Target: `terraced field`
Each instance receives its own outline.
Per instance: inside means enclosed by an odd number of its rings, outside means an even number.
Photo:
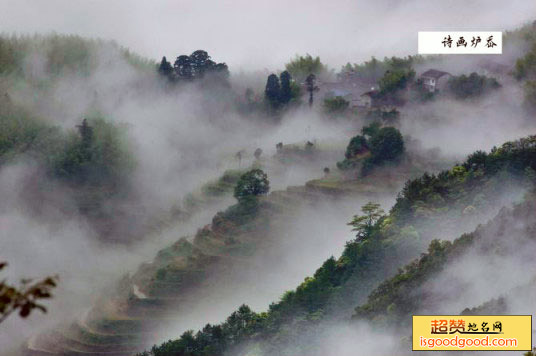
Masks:
[[[217,295],[220,288],[231,280],[238,270],[246,271],[251,268],[258,251],[266,251],[277,244],[271,232],[279,225],[289,221],[304,207],[311,207],[332,200],[355,197],[364,200],[376,200],[380,194],[395,194],[398,184],[376,186],[369,180],[361,182],[355,180],[351,183],[339,184],[333,183],[331,189],[324,189],[321,185],[322,181],[274,192],[259,200],[255,214],[237,219],[231,216],[215,217],[213,223],[201,228],[192,238],[183,238],[159,252],[152,262],[142,264],[135,273],[119,283],[117,290],[104,297],[78,320],[32,338],[26,344],[22,353],[27,356],[64,355],[89,356],[94,355],[127,356],[147,348],[158,339],[155,333],[181,320],[181,313],[195,307],[200,292]]]

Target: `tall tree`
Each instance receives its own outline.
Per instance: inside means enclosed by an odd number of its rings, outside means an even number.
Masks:
[[[158,71],[159,74],[168,78],[172,78],[171,77],[173,73],[173,68],[170,63],[171,62],[168,62],[165,56],[164,56],[159,66]]]
[[[355,215],[352,220],[348,225],[353,227],[352,231],[356,231],[356,240],[361,241],[366,240],[371,234],[374,227],[377,222],[385,216],[383,209],[381,209],[380,204],[369,202],[361,208],[363,215]]]
[[[280,82],[281,86],[280,97],[280,103],[285,104],[289,103],[292,98],[292,94],[291,83],[292,78],[289,72],[285,70],[280,75]]]
[[[234,191],[234,197],[240,202],[241,202],[249,198],[267,194],[270,188],[268,178],[266,173],[260,169],[253,169],[242,175],[236,185]]]
[[[175,62],[174,65],[175,72],[178,78],[185,79],[192,79],[194,76],[194,72],[192,64],[192,62],[189,56],[185,55],[178,56]]]
[[[207,52],[203,50],[198,50],[193,52],[190,56],[191,63],[193,75],[196,77],[203,77],[206,72],[212,70],[215,64],[210,58]]]
[[[313,95],[314,91],[318,90],[318,88],[316,85],[316,78],[315,74],[312,73],[308,75],[305,82],[306,84],[307,91],[309,92],[309,105],[312,106],[313,102]]]
[[[281,93],[281,89],[279,79],[276,74],[272,74],[268,76],[265,91],[265,96],[268,101],[271,105],[274,108],[279,106],[279,102]]]

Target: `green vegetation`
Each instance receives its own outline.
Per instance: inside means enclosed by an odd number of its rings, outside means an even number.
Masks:
[[[51,126],[29,114],[28,112],[12,104],[7,97],[4,103],[0,104],[0,164],[9,160],[19,154],[25,153],[29,153],[35,156],[39,156],[45,159],[49,158],[59,149],[57,141],[61,139],[61,133],[59,129]]]
[[[274,112],[281,108],[285,108],[290,104],[295,103],[299,98],[299,87],[293,80],[288,71],[283,71],[279,78],[274,73],[268,76],[264,94],[267,105],[268,103],[269,111]]]
[[[515,64],[515,68],[513,72],[514,77],[519,80],[536,80],[536,39],[534,39],[534,44],[530,50],[522,57],[517,60]]]
[[[448,91],[458,99],[467,99],[479,97],[488,93],[501,87],[501,86],[496,79],[479,75],[474,72],[468,76],[464,75],[451,77],[448,82]]]
[[[115,51],[129,64],[139,69],[144,70],[153,67],[152,61],[143,58],[118,45],[114,42],[95,39],[88,39],[73,35],[64,35],[52,34],[44,36],[39,35],[27,36],[12,36],[0,35],[0,74],[18,77],[25,77],[30,80],[34,80],[31,73],[25,73],[25,61],[29,56],[38,55],[43,61],[45,75],[52,77],[57,77],[67,74],[75,74],[87,76],[95,69],[99,62],[99,50],[108,49]]]
[[[398,274],[382,283],[370,294],[366,303],[356,309],[355,318],[365,318],[381,324],[394,326],[407,323],[411,315],[417,312],[423,304],[433,308],[433,293],[420,288],[428,282],[433,280],[440,272],[453,265],[472,248],[486,249],[489,258],[495,255],[500,260],[504,259],[504,252],[498,252],[504,249],[504,244],[511,244],[515,243],[516,236],[524,236],[534,239],[532,235],[523,232],[534,228],[533,212],[536,204],[534,195],[529,194],[521,204],[517,204],[513,209],[502,209],[496,217],[486,224],[478,227],[474,232],[463,235],[452,242],[435,240],[431,242],[426,253],[403,268],[399,270]],[[466,309],[461,313],[470,314],[496,310],[500,313],[504,313],[504,300],[491,300],[478,308]],[[500,310],[502,304],[503,310]]]
[[[285,66],[286,70],[295,78],[300,82],[304,80],[308,75],[313,74],[317,76],[327,73],[328,67],[322,63],[319,57],[312,57],[309,53],[304,56],[300,56],[298,55],[288,63]]]
[[[352,138],[345,152],[345,160],[337,163],[337,167],[342,170],[354,169],[362,165],[361,175],[368,175],[373,168],[384,164],[388,162],[397,162],[404,152],[404,142],[401,134],[395,127],[381,127],[380,122],[374,122],[369,125],[362,128],[362,135],[358,135]]]
[[[534,30],[536,25],[532,24],[532,32],[529,32],[526,37],[527,42],[531,43],[531,49],[522,57],[517,60],[515,66],[513,73],[514,77],[520,81],[524,81],[525,97],[525,105],[530,111],[536,110],[536,39],[534,36]]]
[[[352,231],[356,231],[356,241],[361,241],[365,240],[371,236],[373,232],[374,227],[377,226],[378,222],[386,217],[383,210],[380,208],[380,204],[370,202],[361,208],[363,215],[355,215],[352,220],[348,225],[353,227]]]
[[[347,110],[349,106],[350,103],[342,97],[340,96],[336,96],[336,97],[324,99],[323,105],[325,112],[329,115],[340,115],[344,114]]]
[[[254,169],[242,175],[238,181],[234,191],[234,197],[240,202],[249,199],[249,198],[267,194],[269,191],[269,182],[266,174],[260,169]]]
[[[405,89],[413,80],[415,76],[415,71],[410,68],[408,69],[404,69],[390,70],[386,71],[384,75],[380,79],[378,83],[379,85],[379,94],[382,96],[392,95],[396,95],[399,91]]]
[[[202,192],[210,196],[220,196],[229,192],[233,190],[236,184],[244,173],[242,170],[226,170],[220,178],[214,182],[210,182],[206,184],[201,188]]]
[[[78,127],[78,133],[70,132],[66,138],[63,149],[55,158],[53,165],[54,174],[67,182],[91,186],[107,187],[113,191],[118,191],[123,184],[127,182],[128,175],[132,170],[134,162],[129,154],[129,150],[122,134],[121,129],[107,122],[101,117],[84,119]]]
[[[377,59],[373,56],[370,61],[366,61],[361,64],[352,64],[348,63],[342,67],[339,76],[343,76],[347,73],[354,73],[358,77],[372,82],[376,82],[386,74],[387,71],[399,73],[404,72],[409,73],[416,64],[423,63],[425,59],[421,56],[409,56],[404,58],[392,57],[391,58],[385,57],[383,61]]]
[[[377,287],[378,283],[394,274],[402,261],[409,261],[418,256],[437,230],[450,231],[442,221],[451,226],[456,224],[449,218],[453,215],[458,223],[463,219],[462,211],[472,202],[481,209],[489,209],[492,202],[486,197],[500,194],[501,189],[508,189],[508,181],[526,178],[527,168],[533,169],[536,165],[536,137],[529,137],[518,141],[509,142],[489,153],[477,152],[469,156],[465,162],[441,173],[437,176],[426,174],[419,178],[408,182],[388,215],[384,215],[376,204],[367,204],[363,209],[363,215],[357,216],[349,223],[357,229],[356,239],[348,242],[341,256],[337,259],[331,257],[311,276],[295,289],[284,294],[279,302],[271,304],[267,312],[255,313],[244,305],[221,325],[208,325],[197,333],[187,332],[176,340],[171,340],[160,346],[156,346],[142,355],[199,355],[222,354],[230,350],[237,351],[259,350],[269,354],[287,354],[296,348],[303,353],[314,350],[314,345],[296,342],[301,336],[311,340],[322,327],[322,322],[338,315],[345,317],[356,305],[360,305],[370,293],[369,302],[358,309],[358,317],[374,316],[376,310],[382,315],[401,315],[412,311],[412,305],[418,302],[407,292],[428,274],[441,269],[445,262],[471,244],[475,234],[466,234],[453,243],[432,241],[426,254],[411,264],[396,276]],[[372,133],[382,130],[375,127],[369,127],[365,132]]]
[[[225,63],[217,63],[213,61],[206,51],[202,50],[196,50],[190,55],[182,55],[178,56],[172,67],[165,57],[163,57],[160,64],[157,69],[158,73],[172,82],[180,82],[198,80],[208,77],[212,79],[225,83],[229,74],[228,68]]]

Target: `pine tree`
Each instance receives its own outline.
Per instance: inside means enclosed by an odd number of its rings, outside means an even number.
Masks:
[[[281,73],[280,78],[281,87],[280,98],[280,103],[285,104],[289,103],[292,98],[291,86],[291,82],[292,78],[289,72],[285,71]]]
[[[271,106],[275,108],[279,106],[279,102],[281,93],[281,89],[279,79],[275,74],[270,74],[272,75],[268,76],[265,90],[265,96],[268,101],[271,105]]]
[[[171,77],[173,73],[173,68],[170,63],[171,62],[168,62],[165,56],[164,56],[159,66],[158,71],[159,74],[168,78],[171,79]]]

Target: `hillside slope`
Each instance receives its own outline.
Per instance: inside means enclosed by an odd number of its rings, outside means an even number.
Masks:
[[[382,319],[382,315],[408,315],[420,296],[411,294],[400,296],[411,287],[410,282],[423,275],[425,264],[416,262],[411,265],[419,267],[414,277],[409,279],[403,271],[375,289],[380,282],[419,254],[432,240],[429,251],[437,260],[425,256],[423,261],[434,261],[428,270],[431,274],[441,264],[447,251],[458,251],[468,245],[474,234],[467,234],[453,243],[432,241],[437,236],[438,226],[450,227],[447,232],[454,233],[468,216],[474,216],[479,210],[494,214],[504,205],[510,205],[505,197],[513,198],[512,190],[507,185],[531,187],[533,183],[536,164],[536,137],[532,136],[513,142],[509,142],[489,153],[478,152],[468,157],[464,164],[436,176],[426,174],[420,178],[408,182],[388,215],[379,219],[365,238],[348,242],[340,259],[330,258],[309,278],[296,289],[286,293],[278,303],[272,303],[266,313],[255,313],[245,305],[229,316],[223,324],[209,325],[195,334],[187,332],[179,339],[156,346],[146,353],[157,356],[222,354],[230,350],[246,354],[252,351],[263,354],[310,354],[319,349],[317,342],[330,323],[348,319],[350,313],[348,307],[363,304],[370,292],[369,302],[358,309],[358,316]],[[524,216],[530,223],[531,198],[525,204],[514,208],[524,212]],[[472,219],[473,223],[485,221],[484,214],[480,214],[480,219]],[[385,288],[392,290],[391,294],[385,294]],[[500,226],[501,215],[496,220]],[[401,310],[396,313],[398,304]]]

